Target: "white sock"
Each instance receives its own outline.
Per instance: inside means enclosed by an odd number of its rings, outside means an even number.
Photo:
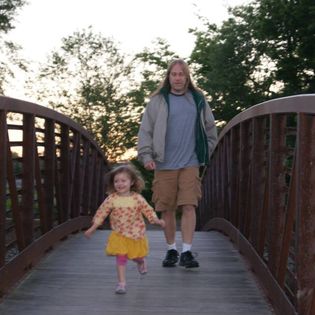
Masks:
[[[182,253],[188,251],[190,251],[191,250],[192,244],[183,243],[182,246]]]
[[[172,243],[174,244],[167,244],[167,245],[168,250],[175,249],[173,250],[177,250],[176,245],[176,243]]]

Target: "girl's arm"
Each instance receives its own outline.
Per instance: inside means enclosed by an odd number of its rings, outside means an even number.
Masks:
[[[96,212],[94,217],[93,218],[91,227],[87,230],[85,231],[84,235],[88,238],[90,238],[92,235],[102,223],[106,218],[109,215],[111,207],[110,204],[111,197],[107,197],[103,203],[101,205]]]
[[[163,219],[155,218],[154,217],[153,223],[159,225],[163,228],[165,227],[165,221]]]
[[[143,196],[139,195],[139,201],[142,213],[149,221],[151,224],[155,224],[160,225],[163,229],[165,226],[165,222],[163,219],[159,219],[157,216],[156,212],[154,210],[146,201]]]

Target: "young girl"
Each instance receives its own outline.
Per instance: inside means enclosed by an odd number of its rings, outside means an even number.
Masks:
[[[110,215],[110,223],[112,231],[108,239],[106,249],[106,254],[116,256],[116,263],[118,279],[118,284],[115,293],[120,294],[126,293],[126,266],[128,259],[132,260],[137,264],[137,268],[140,274],[145,274],[147,271],[146,257],[149,249],[147,236],[145,234],[145,224],[143,215],[147,218],[150,223],[159,224],[163,229],[165,226],[165,222],[159,219],[153,209],[140,194],[141,191],[144,187],[144,181],[135,169],[129,165],[124,165],[113,169],[109,174],[108,191],[109,195],[103,202],[98,209],[92,221],[92,225],[85,233],[86,238],[90,238],[95,231],[103,222],[108,215]]]

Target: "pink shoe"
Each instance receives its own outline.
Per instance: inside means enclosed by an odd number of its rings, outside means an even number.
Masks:
[[[138,272],[142,275],[146,274],[147,272],[147,263],[145,258],[144,257],[141,261],[137,262],[137,264]]]
[[[115,293],[118,294],[125,294],[126,292],[126,284],[122,283],[118,283],[117,288],[116,286]]]

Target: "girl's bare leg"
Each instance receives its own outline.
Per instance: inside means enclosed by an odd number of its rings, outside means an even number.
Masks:
[[[118,282],[122,284],[126,284],[126,265],[117,265],[117,270]]]
[[[125,294],[126,292],[126,266],[128,259],[126,255],[117,255],[116,258],[116,267],[118,280],[118,284],[116,289],[115,292],[117,294]]]

